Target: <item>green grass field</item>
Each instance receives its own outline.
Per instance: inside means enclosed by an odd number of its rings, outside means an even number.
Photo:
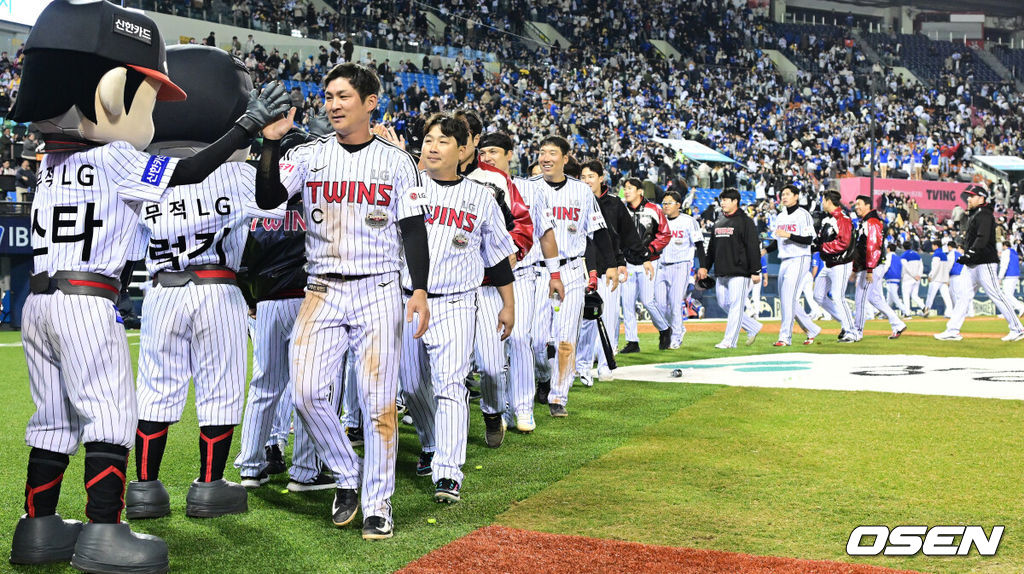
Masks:
[[[193,407],[187,407],[183,421],[172,428],[161,477],[171,491],[173,514],[168,518],[133,523],[136,529],[166,538],[174,572],[389,572],[477,528],[494,523],[533,530],[759,554],[867,563],[935,572],[1024,572],[1024,515],[1021,498],[1024,463],[1019,453],[1024,411],[1020,402],[858,392],[836,392],[614,381],[571,391],[568,419],[552,420],[543,406],[537,409],[538,430],[530,436],[510,433],[500,450],[485,449],[479,408],[473,407],[463,503],[448,507],[432,502],[430,480],[413,474],[419,447],[412,427],[401,426],[394,539],[376,543],[362,542],[357,526],[336,530],[328,520],[331,491],[299,495],[283,492],[287,480],[283,475],[251,494],[249,514],[202,521],[184,518],[184,493],[197,471],[197,431]],[[844,554],[849,532],[859,524],[953,524],[1006,525],[997,557],[851,559]],[[0,332],[0,397],[8,414],[0,431],[8,446],[0,454],[0,547],[5,553],[22,506],[25,466],[24,425],[32,411],[26,366],[17,334]],[[841,346],[825,335],[817,345],[780,350],[823,353],[892,353],[979,357],[1020,357],[1024,346],[987,339],[945,344],[926,337],[906,337],[896,342],[874,336],[854,346]],[[753,346],[724,352],[712,348],[720,334],[691,332],[680,350],[670,353],[651,351],[620,357],[621,365],[773,352],[770,334]],[[66,476],[59,512],[66,517],[83,519],[81,457],[75,457]],[[1005,333],[1005,322],[978,320],[964,331]],[[71,571],[69,567],[14,568],[3,562],[0,571],[39,572]],[[942,322],[916,320],[910,330],[939,332]],[[654,336],[641,338],[643,349],[657,348]],[[228,469],[227,478],[237,480],[237,470]]]

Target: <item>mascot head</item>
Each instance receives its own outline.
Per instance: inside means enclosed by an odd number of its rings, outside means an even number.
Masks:
[[[186,93],[168,78],[164,43],[155,23],[144,14],[124,9],[104,0],[55,0],[42,11],[26,42],[22,82],[9,118],[19,122],[31,121],[43,133],[47,152],[74,151],[93,145],[125,140],[140,151],[150,143],[154,132],[152,113],[156,100],[185,100]]]
[[[180,45],[167,48],[167,63],[170,78],[190,95],[186,101],[161,101],[156,104],[153,116],[155,131],[153,142],[147,149],[150,153],[175,157],[189,157],[224,135],[245,111],[253,83],[243,62],[218,48],[198,45]],[[230,161],[245,161],[250,147],[246,146],[231,156]]]

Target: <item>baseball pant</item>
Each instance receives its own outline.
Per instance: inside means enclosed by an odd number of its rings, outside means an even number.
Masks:
[[[511,334],[505,341],[509,362],[506,390],[507,394],[507,402],[517,417],[532,412],[535,390],[535,377],[534,360],[531,341],[535,307],[537,272],[532,266],[515,270],[515,280],[513,284],[515,304],[515,325]]]
[[[973,304],[975,292],[975,285],[969,273],[963,272],[959,275],[950,275],[950,293],[953,305],[949,312],[950,320],[954,317],[962,316],[963,317],[973,316]],[[949,328],[949,323],[947,320],[947,331]]]
[[[961,275],[968,275],[973,286],[983,288],[996,307],[998,311],[1008,323],[1010,332],[1019,332],[1024,330],[1021,323],[1016,314],[1012,303],[1002,290],[997,274],[998,270],[998,263],[986,263],[988,264],[964,265]],[[959,331],[967,315],[965,306],[956,305],[954,314],[947,323],[947,330]],[[973,292],[970,297],[973,301]]]
[[[247,306],[238,286],[222,284],[200,285],[190,283],[179,287],[153,286],[143,299],[137,391],[140,420],[172,423],[180,420],[187,397],[190,377],[195,389],[195,401],[199,426],[236,425],[241,421],[244,399],[247,358]]]
[[[755,318],[759,317],[762,307],[761,292],[766,275],[762,273],[762,281],[755,284],[751,281],[750,287],[748,289],[749,299],[746,303],[746,308],[745,313]]]
[[[419,324],[416,320],[404,331],[399,377],[423,452],[435,452],[431,465],[433,482],[447,477],[462,483],[464,476],[461,468],[465,462],[469,420],[468,391],[465,385],[473,352],[478,293],[474,290],[464,293],[430,298],[431,314],[429,328],[419,340],[412,338]],[[496,326],[497,315],[492,318]]]
[[[716,283],[716,296],[718,304],[726,312],[728,317],[726,331],[720,344],[730,347],[736,346],[741,328],[751,335],[760,331],[762,325],[744,312],[744,307],[747,302],[746,296],[749,290],[750,277],[742,276],[734,277],[718,277]]]
[[[852,262],[831,267],[826,267],[819,274],[815,281],[815,288],[814,297],[816,302],[841,325],[841,329],[851,333],[856,332],[854,319],[845,297],[846,288],[852,269]]]
[[[626,341],[638,342],[636,303],[638,299],[647,310],[656,329],[662,331],[668,328],[668,323],[665,318],[655,300],[654,291],[654,279],[649,279],[642,265],[627,265],[628,277],[626,283],[620,286],[623,311],[623,321],[625,325],[625,335]],[[657,262],[652,262],[656,274],[659,266]]]
[[[343,369],[343,374],[340,382],[342,389],[342,398],[343,396],[341,421],[346,428],[362,428],[362,414],[359,407],[358,390],[356,384],[344,384],[348,381],[354,380],[355,374],[354,369],[356,363],[350,351],[345,358]],[[401,389],[399,389],[398,396],[401,396]]]
[[[906,317],[912,314],[909,308],[905,304],[899,292],[900,288],[900,283],[895,280],[886,280],[885,285],[886,303],[891,307],[895,308]]]
[[[339,488],[356,489],[362,485],[362,511],[364,516],[380,516],[391,521],[391,496],[394,492],[397,445],[397,419],[398,367],[404,316],[398,271],[356,279],[311,277],[293,330],[289,355],[296,411],[314,441],[318,457],[333,472]],[[353,382],[358,393],[358,401],[363,417],[365,459],[361,462],[344,432],[331,392],[341,374],[345,357],[350,348],[355,360]]]
[[[79,444],[99,442],[130,448],[134,446],[135,431],[138,423],[136,395],[132,379],[132,362],[124,328],[115,305],[105,298],[83,295],[68,295],[58,291],[52,294],[29,294],[23,309],[22,339],[28,367],[31,393],[36,410],[28,422],[25,439],[28,446],[69,455],[76,454]]]
[[[867,282],[867,271],[859,271],[856,275],[856,294],[855,299],[856,303],[855,324],[856,332],[862,335],[867,316],[867,303],[886,316],[893,331],[899,331],[905,328],[906,324],[901,320],[887,303],[882,293],[882,285],[885,281],[881,272],[873,274],[872,282]]]
[[[497,288],[492,286],[482,286],[477,289],[476,304],[477,313],[475,320],[475,350],[473,357],[480,375],[481,409],[484,414],[504,413],[506,409],[506,386],[507,358],[505,352],[505,344],[497,330],[498,316],[503,306],[502,300]]]
[[[663,263],[659,266],[655,283],[655,299],[662,312],[672,329],[671,346],[679,346],[685,334],[685,322],[688,318],[685,306],[686,293],[691,276],[692,261],[681,261],[674,263]]]
[[[825,310],[816,302],[814,295],[814,289],[816,277],[812,273],[808,272],[805,276],[802,286],[798,293],[803,296],[809,310],[808,315],[812,317],[818,317],[826,314]],[[820,276],[824,271],[824,267],[817,272]]]
[[[810,255],[804,255],[781,259],[779,277],[781,312],[781,322],[778,340],[787,343],[791,343],[794,319],[806,333],[808,337],[814,339],[822,330],[812,322],[802,305],[798,304],[799,293],[809,272]]]
[[[908,310],[908,314],[911,309],[916,305],[923,308],[924,304],[919,295],[920,280],[911,280],[901,279],[901,288],[903,307]]]
[[[240,452],[233,463],[242,476],[257,476],[266,464],[265,446],[271,441],[279,444],[286,443],[292,423],[293,399],[289,387],[291,381],[289,357],[290,339],[303,298],[264,301],[257,304],[256,330],[253,339],[253,366],[242,427]],[[295,417],[295,440],[289,477],[300,482],[309,482],[320,473],[314,446],[300,418]]]
[[[584,293],[587,283],[587,272],[582,258],[578,258],[563,265],[560,271],[566,294],[565,300],[561,301],[557,312],[552,308],[551,299],[546,296],[548,288],[549,275],[546,269],[541,269],[537,279],[536,293],[543,293],[537,316],[538,322],[534,324],[534,334],[533,345],[535,366],[538,380],[550,380],[549,403],[566,405],[569,391],[575,371],[576,359],[576,347],[579,337],[584,301]],[[546,349],[549,333],[556,346],[555,361],[549,362]]]
[[[944,313],[947,317],[951,315],[952,305],[950,298],[950,292],[947,282],[929,281],[928,289],[925,304],[925,309],[928,310],[932,309],[936,295],[940,295],[944,305]]]
[[[587,372],[596,359],[599,371],[608,368],[608,361],[599,337],[597,320],[583,320],[582,324],[577,352],[577,372],[582,373]],[[597,292],[602,297],[602,317],[612,349],[617,348],[620,312],[620,289],[616,288],[613,292],[602,276],[599,280]]]
[[[1024,304],[1020,300],[1016,299],[1015,294],[1019,284],[1019,276],[1015,276],[1011,277],[1004,277],[1001,282],[1002,291],[1014,308],[1014,312],[1018,315],[1024,313]]]

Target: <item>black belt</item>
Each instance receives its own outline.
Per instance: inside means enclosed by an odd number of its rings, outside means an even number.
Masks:
[[[685,261],[679,261],[670,263],[668,262],[663,262],[662,261],[661,266],[668,266],[677,265],[683,263],[692,263],[692,259],[691,261],[687,261],[683,260]]]
[[[160,271],[155,274],[152,279],[154,286],[158,285],[164,287],[180,287],[192,283],[197,285],[224,284],[237,285],[235,271],[227,267],[218,265],[199,265],[187,267],[184,271],[177,272],[167,271]]]
[[[455,296],[461,295],[467,292],[464,292],[448,294],[430,293],[428,291],[427,295],[428,299],[433,299],[442,297]],[[411,297],[413,295],[414,291],[404,288],[403,289],[403,293],[407,296]]]
[[[566,265],[566,264],[576,260],[581,259],[582,256],[576,256],[578,257],[565,258],[559,260],[559,267]],[[542,260],[542,261],[535,263],[534,266],[544,268],[546,264],[546,262]]]
[[[57,271],[51,276],[46,273],[37,274],[30,277],[30,291],[34,294],[52,294],[58,291],[66,294],[85,295],[102,297],[116,304],[120,297],[120,281],[97,273],[73,271]]]
[[[321,277],[348,282],[349,281],[353,281],[365,279],[374,276],[369,274],[363,275],[345,275],[333,273],[328,273],[320,275]]]

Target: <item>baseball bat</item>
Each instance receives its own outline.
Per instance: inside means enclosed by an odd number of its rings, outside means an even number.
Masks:
[[[600,339],[607,361],[609,369],[613,370],[617,368],[614,352],[614,350],[609,339],[602,316],[598,316],[596,320]]]

